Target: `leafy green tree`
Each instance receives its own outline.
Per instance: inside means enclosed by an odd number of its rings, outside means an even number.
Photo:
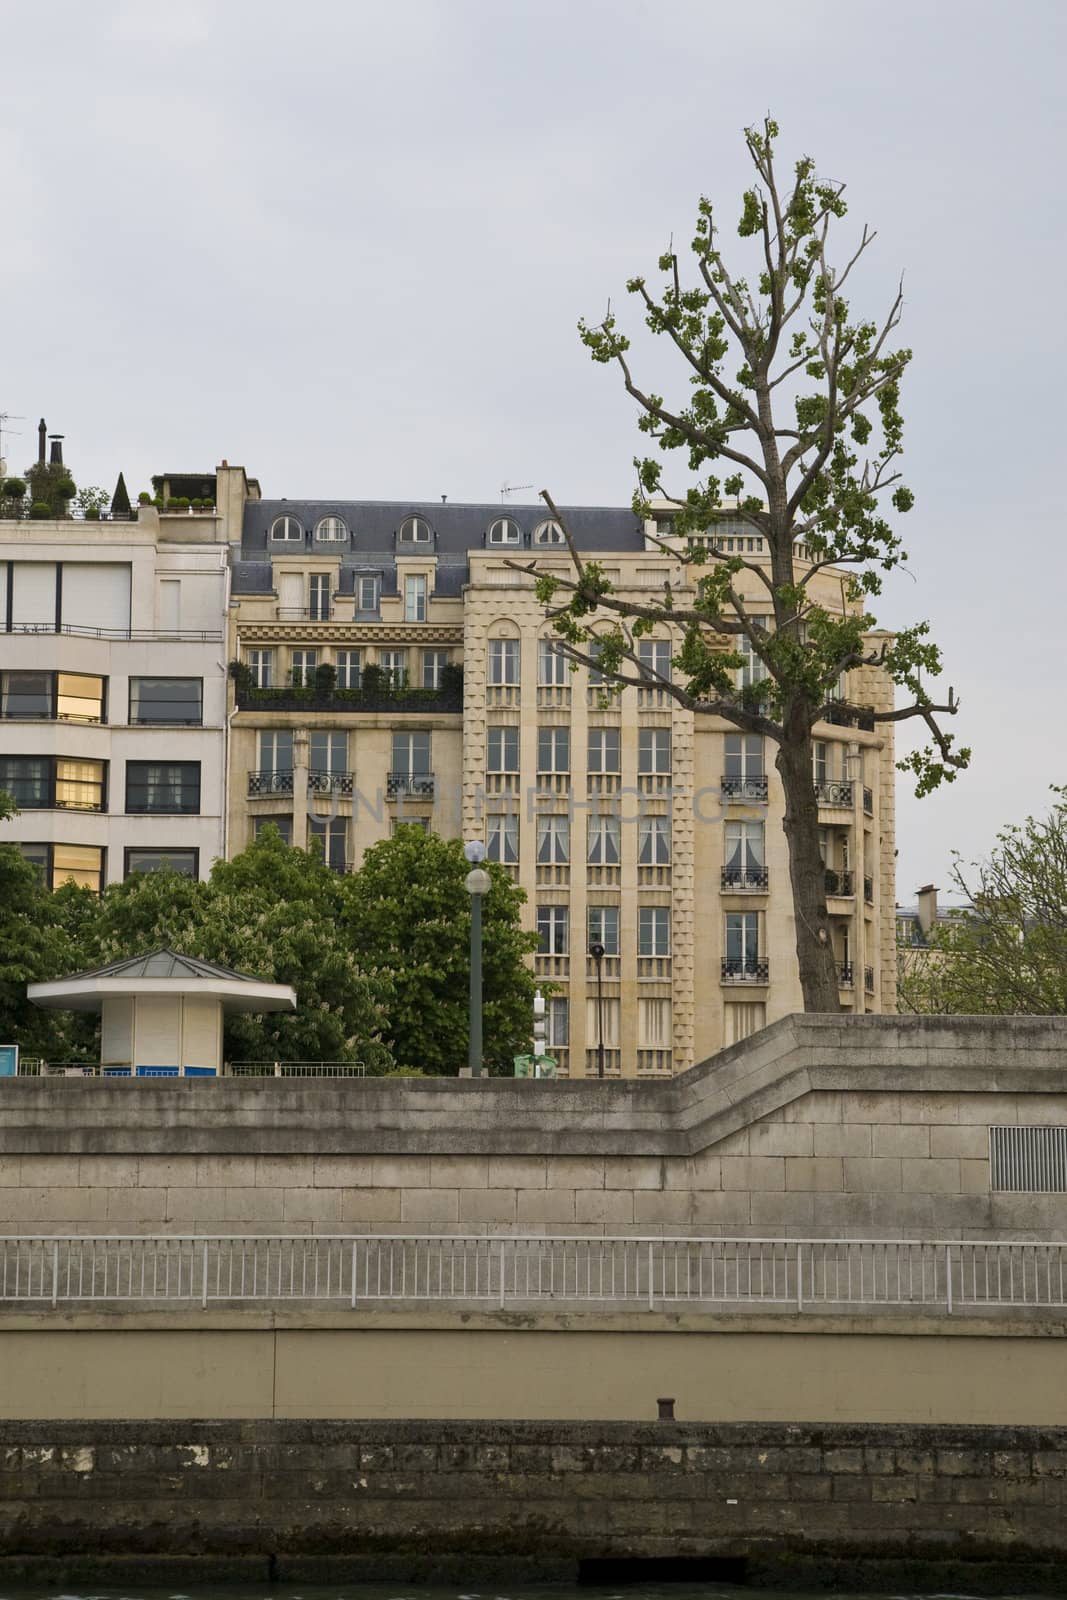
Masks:
[[[812,727],[826,714],[842,673],[869,665],[882,667],[910,699],[900,710],[874,712],[877,723],[919,718],[932,743],[900,764],[913,772],[920,795],[956,775],[969,759],[936,720],[958,709],[952,691],[939,706],[925,685],[941,671],[940,654],[924,621],[872,644],[869,600],[880,593],[883,575],[906,558],[883,501],[904,514],[914,501],[897,468],[903,436],[899,386],[912,354],[894,343],[903,305],[900,291],[882,320],[853,316],[844,289],[875,236],[865,228],[835,264],[831,242],[846,211],[843,183],[819,179],[809,156],[796,161],[792,182],[781,182],[774,162],[775,122],[744,135],[755,172],[736,226],[752,268],[729,267],[720,248],[721,231],[710,200],[701,198],[691,247],[696,273],[688,283],[673,245],[658,258],[663,281],[657,292],[640,276],[627,283],[652,334],[665,339],[681,367],[681,388],[675,404],[640,384],[632,371],[629,340],[610,308],[599,325],[580,324],[581,337],[596,362],[614,365],[640,413],[638,427],[659,453],[638,459],[635,512],[647,519],[653,496],[665,495],[679,507],[672,538],[661,547],[687,567],[687,587],[634,604],[616,593],[601,563],[581,560],[569,528],[546,491],[543,496],[565,534],[574,572],[538,578],[538,591],[570,657],[625,683],[657,682],[684,706],[770,740],[782,782],[800,978],[806,1011],[838,1011],[840,991],[827,911],[813,775]],[[671,682],[639,667],[640,638],[666,622],[683,636]],[[727,511],[766,541],[769,563],[756,562],[715,543],[714,530]],[[849,569],[844,614],[830,611],[812,597],[811,580],[828,566]],[[678,451],[696,482],[668,491],[663,482],[666,454]],[[740,670],[749,654],[764,666],[763,681],[743,683]],[[810,563],[797,557],[798,540],[812,553]]]
[[[957,854],[951,871],[952,886],[967,902],[965,910],[936,924],[925,948],[901,951],[900,1009],[929,1014],[994,1014],[1067,1015],[1067,789],[1054,789],[1057,798],[1048,816],[1004,829],[988,861],[968,871]]]
[[[361,869],[344,883],[346,928],[353,946],[373,971],[388,975],[391,990],[388,1037],[397,1063],[437,1075],[454,1074],[466,1060],[468,1050],[471,904],[464,882],[470,869],[461,843],[406,825],[366,852]],[[483,902],[483,1057],[490,1069],[510,1067],[512,1055],[530,1046],[535,980],[524,959],[536,946],[536,935],[522,931],[519,918],[525,897],[500,866],[487,862],[492,887]]]
[[[168,872],[136,874],[106,890],[93,926],[86,933],[83,966],[96,965],[166,945],[268,981],[291,984],[298,995],[296,1014],[239,1015],[226,1019],[225,1048],[229,1061],[308,1060],[364,1061],[371,1072],[386,1071],[393,1063],[382,1038],[386,1025],[388,991],[380,975],[372,973],[342,929],[345,900],[342,878],[325,866],[320,854],[286,847],[275,828],[268,828],[234,860],[216,862],[206,884]]]

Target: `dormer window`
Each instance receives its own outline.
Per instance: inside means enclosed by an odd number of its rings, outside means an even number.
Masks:
[[[400,543],[411,544],[427,544],[431,542],[432,532],[430,525],[426,519],[415,516],[406,519],[401,525],[399,532]]]
[[[346,540],[348,533],[347,526],[341,518],[334,516],[328,516],[321,519],[315,529],[315,537],[318,541],[338,543]]]
[[[533,541],[535,545],[548,545],[561,544],[565,542],[563,532],[558,522],[551,520],[540,523],[534,530]]]
[[[276,518],[271,526],[270,535],[272,542],[297,542],[303,540],[303,531],[300,524],[296,518],[287,515]]]
[[[492,523],[488,531],[488,544],[493,545],[519,545],[521,541],[521,534],[519,526],[513,519],[501,518]]]

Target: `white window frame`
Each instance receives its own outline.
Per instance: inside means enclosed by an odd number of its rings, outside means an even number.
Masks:
[[[310,573],[308,579],[308,612],[310,620],[329,620],[331,613],[332,589],[330,573]]]
[[[587,826],[587,863],[592,865],[617,866],[621,859],[621,822],[619,816],[614,814],[594,814],[590,813]]]
[[[303,527],[293,515],[285,514],[273,519],[270,530],[270,538],[272,542],[284,543],[303,542]]]
[[[377,575],[359,575],[356,579],[356,590],[357,610],[361,612],[377,612],[380,608],[381,578]]]
[[[320,519],[315,528],[314,535],[316,539],[322,542],[338,543],[346,541],[348,536],[347,524],[341,518],[333,515],[329,515]]]
[[[404,577],[404,621],[409,622],[425,622],[427,613],[428,584],[426,574],[409,574]]]
[[[492,813],[486,817],[487,829],[487,859],[506,865],[517,865],[519,861],[519,817],[513,813]]]
[[[432,529],[427,519],[418,515],[413,515],[404,519],[400,526],[399,533],[399,542],[403,544],[429,544],[432,540]]]
[[[618,956],[620,952],[620,909],[618,905],[592,905],[587,908],[587,922],[588,944],[599,943],[603,945],[605,956]]]
[[[488,668],[487,681],[490,686],[519,686],[521,673],[521,641],[513,638],[496,638],[490,640],[488,646]]]
[[[671,732],[670,728],[643,728],[639,730],[638,745],[638,773],[644,775],[669,775],[672,769]]]
[[[362,676],[362,649],[357,649],[337,650],[335,660],[336,682],[337,688],[356,690],[360,689]]]
[[[517,522],[512,519],[505,517],[496,519],[492,522],[489,528],[487,541],[490,546],[518,546],[521,542],[521,531]]]
[[[553,519],[547,519],[538,524],[533,531],[533,545],[560,545],[565,543],[565,538],[561,526]]]
[[[621,742],[619,727],[592,727],[588,729],[587,746],[587,769],[589,773],[606,774],[618,774],[621,770]],[[614,766],[605,765],[609,746],[614,743]]]
[[[519,773],[520,755],[519,727],[509,724],[489,724],[486,730],[486,772],[492,774],[515,774]],[[495,741],[498,746],[497,765],[493,765],[492,747]],[[510,761],[513,750],[513,764],[504,764]]]
[[[571,754],[570,727],[563,725],[538,726],[537,735],[537,773],[562,775],[571,773]]]
[[[274,679],[275,651],[273,647],[267,648],[255,648],[247,650],[245,663],[252,675],[253,684],[257,688],[272,688]]]
[[[537,817],[537,852],[536,857],[538,865],[568,865],[570,858],[570,819],[565,815],[548,814]]]
[[[640,906],[638,910],[638,954],[640,958],[668,957],[671,953],[671,917],[670,906]]]
[[[539,941],[545,941],[539,945],[539,954],[554,956],[566,956],[569,952],[569,907],[559,905],[539,905],[536,910],[536,919]]]
[[[538,642],[538,683],[542,686],[559,686],[567,683],[570,675],[568,659],[560,651],[552,639],[541,638]]]
[[[642,670],[649,673],[654,685],[657,681],[667,683],[671,681],[671,661],[673,648],[670,640],[644,638],[639,641],[638,648],[639,663]]]
[[[638,864],[645,866],[665,866],[671,863],[671,834],[670,819],[665,816],[643,816],[639,820]]]
[[[422,654],[422,688],[430,690],[439,690],[442,686],[444,669],[450,664],[450,655],[447,650],[435,649],[423,649]]]
[[[378,666],[390,685],[395,690],[402,690],[408,682],[408,650],[405,646],[392,649],[381,649],[378,653]]]

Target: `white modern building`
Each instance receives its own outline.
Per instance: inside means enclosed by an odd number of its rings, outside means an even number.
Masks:
[[[176,870],[203,878],[225,850],[226,692],[225,624],[229,579],[226,547],[214,512],[161,514],[150,505],[121,520],[42,520],[0,515],[0,789],[12,794],[20,813],[4,825],[4,835],[38,863],[55,888],[68,879],[94,889],[165,861]]]

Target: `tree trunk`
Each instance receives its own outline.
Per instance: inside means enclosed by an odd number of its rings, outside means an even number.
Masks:
[[[811,732],[791,726],[786,718],[786,738],[779,746],[775,763],[781,776],[785,800],[783,827],[787,840],[794,911],[797,958],[805,1012],[840,1012],[838,960],[833,944],[826,904],[825,871],[819,848],[818,806],[814,789]]]

